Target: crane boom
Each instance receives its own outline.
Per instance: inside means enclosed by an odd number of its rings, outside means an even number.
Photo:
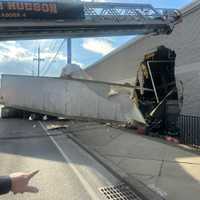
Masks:
[[[125,35],[147,34],[151,33],[164,34],[168,34],[172,32],[173,26],[180,17],[179,11],[175,9],[155,9],[150,4],[117,3],[82,2],[76,6],[83,9],[83,13],[80,18],[63,18],[55,19],[51,17],[49,18],[44,18],[41,14],[39,19],[29,18],[30,19],[12,18],[13,13],[17,16],[17,11],[10,13],[8,11],[6,18],[2,18],[3,7],[0,11],[0,40],[32,39],[49,38],[72,37],[110,36]],[[40,3],[41,7],[47,4],[53,4],[50,2],[48,3]]]

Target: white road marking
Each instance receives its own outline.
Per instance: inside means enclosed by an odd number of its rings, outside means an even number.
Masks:
[[[68,164],[72,169],[79,179],[81,183],[85,189],[91,197],[92,200],[96,200],[99,199],[99,198],[96,193],[92,188],[90,185],[85,179],[79,171],[75,166],[76,165],[70,164],[73,162],[70,159],[64,152],[52,136],[50,136],[49,136],[51,140],[57,148],[60,153]],[[51,135],[50,134],[46,128],[42,123],[42,122],[39,121],[40,124],[42,128],[48,136],[49,135]]]
[[[148,187],[157,193],[161,196],[165,198],[168,196],[167,192],[166,192],[162,190],[158,187],[157,187],[153,184],[149,184]]]

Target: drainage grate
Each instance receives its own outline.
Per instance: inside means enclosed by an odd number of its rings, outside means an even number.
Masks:
[[[101,188],[99,189],[102,194],[104,194],[105,197],[110,200],[142,200],[139,196],[130,189],[130,187],[123,183],[121,184],[119,184],[115,186]]]

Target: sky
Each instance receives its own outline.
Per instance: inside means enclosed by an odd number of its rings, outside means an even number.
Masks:
[[[37,57],[37,50],[40,45],[41,52],[41,58],[45,59],[41,63],[41,67],[40,74],[43,76],[59,76],[62,69],[67,63],[67,42],[62,39],[47,40],[35,40],[13,41],[8,41],[0,42],[0,74],[9,74],[32,75],[37,75],[37,62],[32,59]],[[79,65],[84,69],[86,68],[114,50],[127,42],[135,36],[125,36],[121,37],[109,37],[87,38],[78,38],[72,40],[72,62]],[[127,3],[146,3],[151,4],[154,8],[180,8],[192,2],[192,0],[126,0],[126,4]],[[124,0],[109,0],[109,2],[125,2]],[[61,49],[55,59],[53,59],[56,53],[59,48]],[[105,2],[108,0],[100,0]]]

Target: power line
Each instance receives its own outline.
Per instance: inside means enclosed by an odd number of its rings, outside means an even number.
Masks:
[[[55,55],[53,56],[51,57],[53,58],[51,58],[49,63],[45,63],[47,64],[42,68],[44,69],[42,74],[44,75],[49,71],[50,67],[54,61],[58,54],[58,53],[60,50],[65,40],[63,40],[58,47]],[[57,40],[54,44],[53,48],[52,49],[52,50],[55,49],[57,42]],[[46,71],[45,69],[46,67]]]
[[[49,51],[51,52],[56,48],[56,44],[59,42],[56,40],[54,41],[52,41],[49,46]],[[43,68],[42,66],[43,70],[44,72],[44,68],[45,70],[50,63],[49,60],[51,60],[53,57],[54,56],[50,57],[50,59],[46,59],[46,61],[43,66]],[[53,42],[54,42],[54,43],[53,44]]]
[[[53,51],[51,50],[55,48],[55,47],[56,42],[57,44],[57,40],[53,41],[51,41],[49,45],[48,51]],[[46,68],[49,62],[49,58],[47,59],[46,59],[43,66],[42,65],[42,69],[44,69]],[[52,48],[53,46],[54,48]],[[43,70],[43,71],[44,71],[45,70]]]
[[[51,51],[51,49],[54,49],[56,45],[57,41],[58,40],[52,41],[54,40],[50,41],[48,50]],[[40,46],[41,53],[43,50],[43,48],[45,52],[46,50],[46,48],[48,40],[41,40],[43,41],[42,46]],[[43,66],[42,65],[42,69],[46,68],[49,62],[48,63],[49,59],[46,59]],[[40,40],[39,41],[40,43]]]
[[[47,73],[49,70],[52,64],[60,51],[66,40],[65,38],[60,45],[56,53],[53,58],[49,64],[47,68],[44,72],[43,75],[47,74]]]

